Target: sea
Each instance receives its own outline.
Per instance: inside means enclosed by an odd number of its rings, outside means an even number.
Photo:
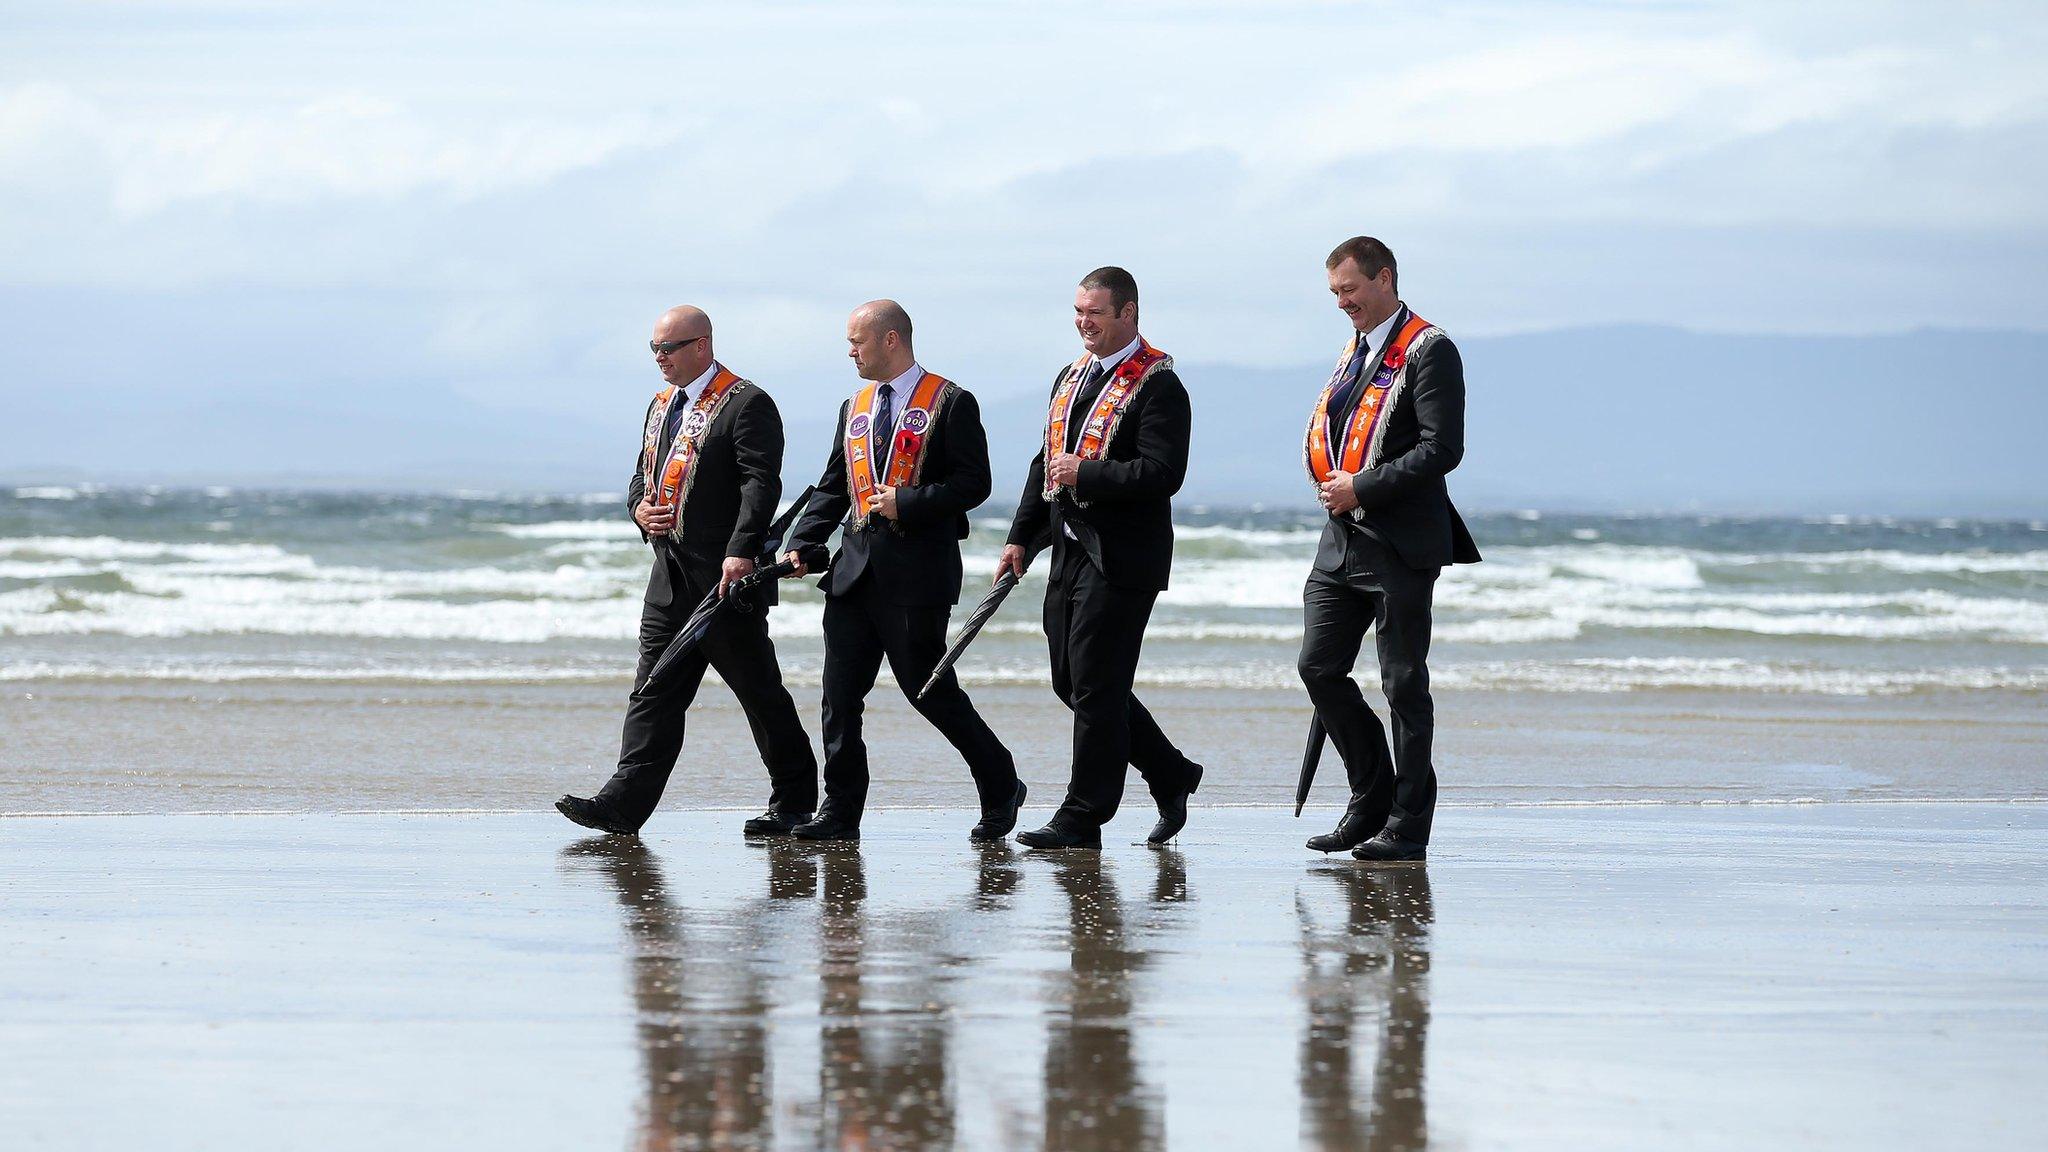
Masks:
[[[28,486],[0,490],[0,681],[623,683],[628,678],[648,556],[616,493],[557,495],[347,493]],[[1524,510],[1472,516],[1484,563],[1447,569],[1438,585],[1431,672],[1437,688],[1488,692],[1711,692],[1883,696],[1938,692],[2048,692],[2048,521],[1591,515]],[[1152,616],[1139,683],[1298,692],[1294,661],[1302,629],[1300,592],[1320,527],[1316,508],[1179,508],[1173,580]],[[1047,675],[1033,572],[960,665],[967,683],[1043,683]],[[822,599],[811,585],[788,581],[770,624],[788,676],[799,684],[818,680]],[[993,569],[1007,520],[998,512],[977,518],[965,546],[970,604]]]

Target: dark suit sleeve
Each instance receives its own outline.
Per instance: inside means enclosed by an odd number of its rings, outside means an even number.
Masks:
[[[992,486],[986,436],[975,396],[960,388],[943,411],[927,463],[943,449],[944,473],[931,482],[897,490],[899,520],[905,529],[946,522],[977,507],[988,498]]]
[[[1136,419],[1136,458],[1127,460],[1098,459],[1080,462],[1075,488],[1075,497],[1088,502],[1168,498],[1178,492],[1185,478],[1191,422],[1190,398],[1176,374],[1164,370],[1147,382],[1140,396],[1143,406],[1131,414]]]
[[[779,413],[771,397],[756,386],[734,417],[733,443],[740,490],[740,511],[726,549],[726,557],[756,558],[765,543],[766,530],[773,519],[781,493],[780,470],[784,449],[784,433]]]
[[[646,421],[652,414],[654,403],[651,399],[645,414],[643,414],[641,447],[635,452],[632,475],[629,482],[626,506],[629,519],[633,519],[637,530],[638,522],[634,514],[645,494],[646,486],[642,469],[645,450],[644,441],[644,432]],[[649,539],[644,529],[640,529],[640,535],[644,543]]]
[[[796,550],[805,564],[815,573],[829,570],[830,554],[827,546],[833,532],[844,519],[850,507],[844,453],[844,432],[851,401],[842,402],[824,471],[816,482],[810,503],[789,536],[784,551]]]
[[[1420,438],[1413,448],[1353,477],[1352,486],[1361,507],[1369,510],[1395,502],[1430,481],[1441,478],[1460,464],[1464,450],[1465,387],[1461,355],[1448,337],[1440,337],[1431,342],[1413,368],[1414,378],[1406,395],[1418,422]]]
[[[1043,548],[1051,541],[1051,509],[1043,495],[1046,461],[1041,424],[1040,448],[1027,470],[1027,476],[1006,542],[1023,548],[1030,552]],[[1056,375],[1053,392],[1057,391],[1059,375]]]

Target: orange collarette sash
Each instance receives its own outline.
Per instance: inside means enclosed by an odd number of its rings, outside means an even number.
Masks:
[[[1111,373],[1084,423],[1075,453],[1083,460],[1101,459],[1127,408],[1145,382],[1156,372],[1172,368],[1172,357],[1140,339],[1138,348]],[[1085,355],[1066,368],[1051,400],[1045,442],[1046,461],[1066,451],[1068,427],[1076,391],[1091,355]],[[1048,480],[1041,494],[1048,500],[1054,499],[1059,487]],[[1089,503],[1075,499],[1077,507]]]
[[[869,500],[877,488],[874,460],[879,456],[884,462],[884,483],[893,488],[916,483],[921,474],[931,426],[952,391],[948,380],[926,371],[910,392],[896,424],[891,444],[878,446],[872,443],[879,385],[870,380],[852,397],[843,442],[853,527],[857,530],[867,527]]]
[[[657,395],[646,422],[643,443],[642,472],[646,488],[656,505],[678,510],[675,526],[669,534],[672,539],[681,540],[682,517],[679,513],[695,479],[694,466],[704,435],[726,400],[749,384],[721,365],[716,366],[712,380],[703,388],[684,417],[665,459],[657,460],[661,436],[680,388],[671,385]]]
[[[1332,461],[1330,400],[1361,337],[1354,332],[1310,415],[1304,446],[1304,461],[1312,480],[1318,484],[1328,481],[1336,470],[1354,474],[1379,464],[1379,446],[1384,434],[1384,418],[1405,385],[1408,356],[1425,337],[1439,330],[1411,312],[1408,320],[1393,333],[1376,370],[1358,400],[1343,437],[1341,453]]]

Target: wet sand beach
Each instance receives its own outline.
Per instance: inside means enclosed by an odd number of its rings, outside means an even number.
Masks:
[[[561,792],[593,790],[612,770],[628,683],[542,685],[272,682],[49,681],[9,686],[0,699],[0,812],[540,810]],[[1438,692],[1437,760],[1446,804],[2048,798],[2048,720],[2037,693],[1969,692],[1874,698],[1642,690],[1631,693]],[[1152,687],[1141,692],[1169,733],[1208,768],[1198,805],[1290,803],[1310,712],[1300,692]],[[672,807],[754,807],[765,800],[765,774],[740,711],[725,687],[708,683],[691,712],[686,747],[664,803]],[[870,696],[868,718],[877,805],[971,804],[971,784],[956,755],[886,682]],[[1035,803],[1048,810],[1065,784],[1071,720],[1046,685],[969,684],[992,726],[1016,754]],[[1344,800],[1341,762],[1326,753],[1313,802],[1327,812]],[[796,679],[791,688],[816,746],[817,686]]]
[[[1445,809],[1429,867],[1366,870],[1299,851],[1303,823],[1275,810],[1203,811],[1174,850],[1152,851],[1115,836],[1100,856],[970,848],[965,811],[875,811],[859,848],[744,844],[731,812],[662,812],[641,841],[583,837],[549,815],[94,816],[0,820],[0,940],[0,1105],[13,1147],[984,1148],[1986,1148],[2037,1146],[2048,1132],[2035,1088],[2048,1044],[2048,807],[2035,804],[1830,804],[1738,808]]]

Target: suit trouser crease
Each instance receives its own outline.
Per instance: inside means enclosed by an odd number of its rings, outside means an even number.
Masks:
[[[597,798],[630,824],[641,824],[654,812],[682,749],[688,712],[708,667],[716,670],[740,703],[771,781],[770,808],[786,812],[812,812],[817,802],[817,761],[790,694],[784,685],[762,606],[751,612],[726,611],[695,648],[669,669],[658,692],[630,697],[622,734],[619,766]],[[641,683],[687,618],[688,612],[648,605],[643,608],[635,683]],[[693,608],[708,588],[677,588],[674,604]]]
[[[1186,787],[1194,766],[1168,738],[1132,690],[1144,633],[1158,592],[1112,586],[1078,548],[1057,544],[1043,613],[1054,691],[1074,713],[1071,783],[1060,813],[1089,827],[1100,827],[1114,817],[1123,796],[1126,764],[1137,768],[1154,797],[1177,797]]]
[[[876,581],[864,578],[849,591],[826,599],[823,628],[827,644],[823,677],[824,781],[826,804],[842,817],[857,820],[863,811],[870,781],[868,756],[862,730],[865,702],[885,659],[906,700],[959,752],[969,769],[983,810],[1004,806],[1014,797],[1017,779],[1013,757],[975,708],[950,669],[921,701],[916,697],[944,654],[950,605],[910,606],[892,604]]]
[[[1431,760],[1434,716],[1426,665],[1436,569],[1417,570],[1402,564],[1386,549],[1366,541],[1360,551],[1371,560],[1366,570],[1353,567],[1343,575],[1313,570],[1304,589],[1305,630],[1298,669],[1318,715],[1346,767],[1353,809],[1369,826],[1383,826],[1406,841],[1428,843],[1438,784]],[[1367,630],[1373,631],[1392,739],[1351,676]]]

